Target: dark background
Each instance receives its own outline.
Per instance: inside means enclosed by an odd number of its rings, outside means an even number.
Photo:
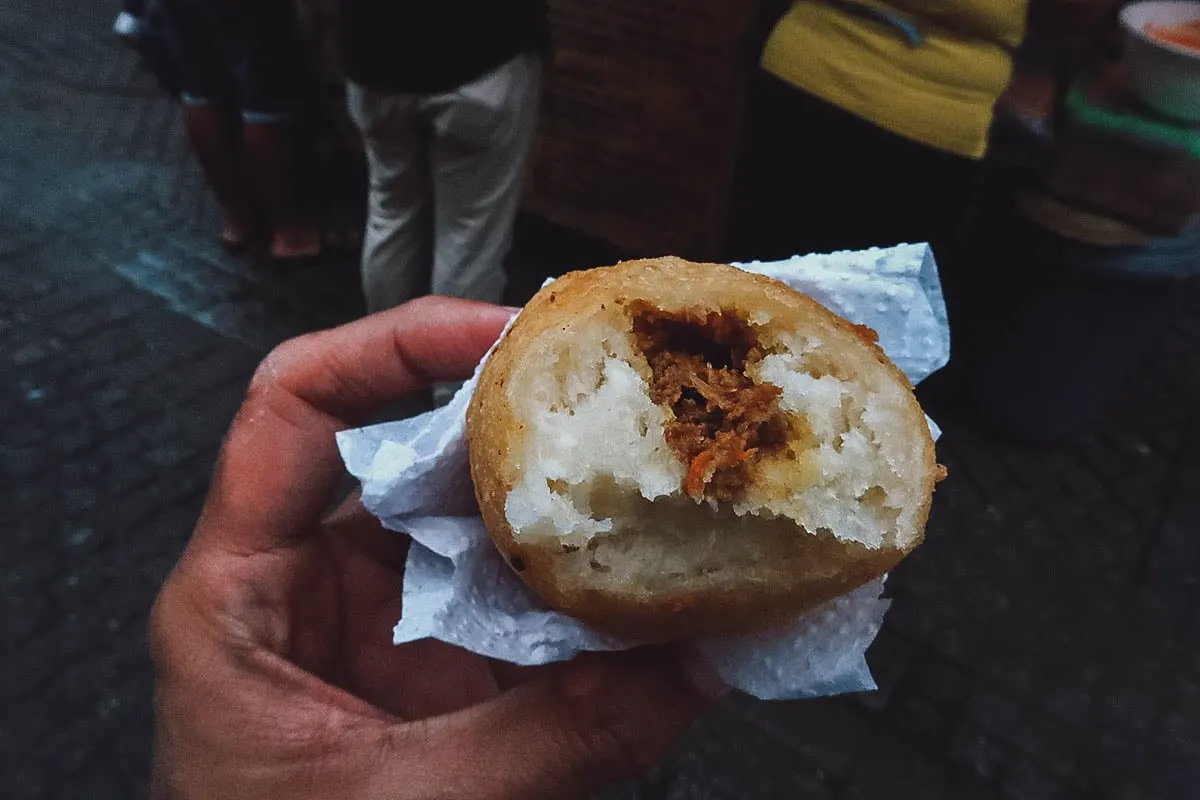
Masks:
[[[137,57],[108,33],[117,5],[111,0],[10,0],[0,5],[0,595],[0,797],[126,798],[144,795],[150,749],[152,676],[144,648],[147,607],[190,532],[220,438],[258,360],[283,337],[351,318],[362,311],[353,262],[282,271],[224,257],[214,241],[218,218],[183,142],[178,111],[136,67]],[[1120,402],[1095,433],[1067,447],[1027,448],[988,442],[949,419],[939,451],[952,476],[939,490],[926,542],[888,582],[895,602],[869,658],[882,689],[877,693],[807,702],[766,704],[733,696],[692,730],[665,765],[641,784],[613,789],[613,798],[1179,798],[1195,796],[1200,780],[1200,356],[1200,298],[1193,296],[1164,343],[1128,383]],[[514,300],[538,285],[548,259],[563,267],[612,257],[528,220],[522,224],[513,282]]]

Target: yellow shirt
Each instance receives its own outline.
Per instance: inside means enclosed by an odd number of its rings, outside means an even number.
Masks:
[[[947,152],[978,159],[984,155],[994,105],[1011,78],[1012,52],[1023,38],[1028,0],[895,0],[871,3],[895,9],[911,19],[924,34],[924,44],[910,48],[902,34],[892,26],[861,17],[819,0],[800,0],[775,27],[763,51],[762,66],[768,72],[794,86],[899,135]]]

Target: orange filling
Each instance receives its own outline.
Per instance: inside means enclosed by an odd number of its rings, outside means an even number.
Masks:
[[[666,440],[687,469],[684,489],[693,499],[707,495],[719,500],[736,500],[751,478],[750,465],[756,455],[786,448],[789,430],[787,419],[777,406],[781,390],[771,384],[759,384],[744,373],[746,364],[765,355],[752,328],[733,311],[712,312],[702,315],[667,313],[641,302],[631,304],[637,347],[644,353],[652,371],[650,394],[652,401],[673,413],[666,427]]]

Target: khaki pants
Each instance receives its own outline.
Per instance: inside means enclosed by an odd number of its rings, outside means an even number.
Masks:
[[[363,247],[362,280],[369,312],[379,311],[428,293],[499,302],[504,286],[503,261],[510,248],[524,169],[536,121],[541,84],[542,61],[535,55],[520,55],[484,76],[444,94],[420,95],[374,90],[351,83],[347,87],[349,112],[362,133],[370,171],[369,214]]]

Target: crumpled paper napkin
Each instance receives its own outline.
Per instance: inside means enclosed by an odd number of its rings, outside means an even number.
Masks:
[[[403,584],[403,617],[393,631],[395,644],[432,637],[489,657],[525,666],[569,659],[581,651],[622,649],[635,645],[593,629],[544,605],[507,566],[493,546],[478,514],[469,473],[464,416],[479,375],[479,369],[447,406],[417,417],[339,433],[338,444],[347,469],[362,482],[362,503],[389,528],[412,538]],[[853,322],[870,326],[878,333],[880,345],[915,384],[945,364],[949,356],[949,331],[933,253],[922,244],[737,265],[788,283]],[[695,641],[691,646],[730,686],[763,699],[789,699],[875,689],[864,654],[880,627],[890,601],[882,598],[882,577],[800,616],[788,628],[770,633]]]

